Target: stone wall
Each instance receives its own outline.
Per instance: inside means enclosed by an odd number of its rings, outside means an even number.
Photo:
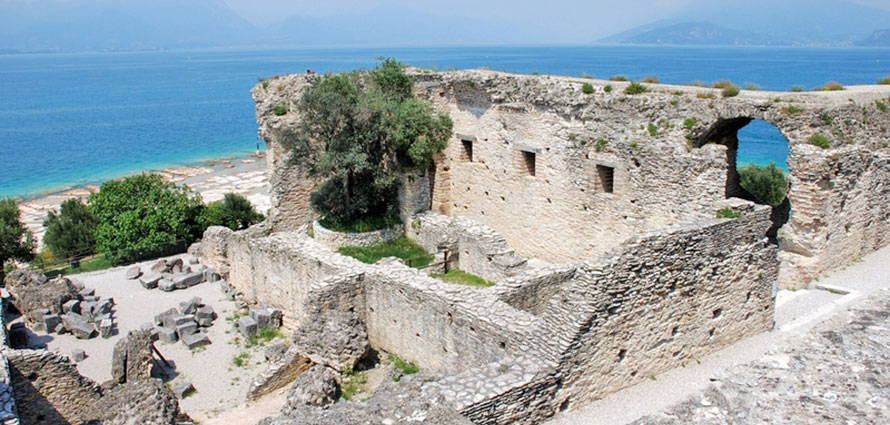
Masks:
[[[736,131],[754,119],[762,119],[778,128],[791,143],[791,219],[780,237],[783,251],[782,287],[800,287],[814,276],[888,243],[870,234],[887,234],[886,221],[879,222],[883,195],[866,195],[865,189],[843,194],[824,183],[837,178],[830,167],[813,167],[854,147],[861,157],[844,164],[843,178],[856,183],[871,175],[876,185],[883,179],[881,162],[868,159],[885,157],[890,136],[890,112],[881,111],[874,102],[890,98],[890,88],[879,86],[849,87],[842,92],[788,93],[743,91],[738,97],[722,98],[719,89],[648,84],[650,91],[641,95],[624,95],[626,83],[552,76],[527,76],[477,70],[441,72],[416,71],[416,92],[453,118],[456,132],[431,173],[432,189],[429,202],[434,210],[446,215],[467,217],[497,230],[519,255],[554,262],[584,261],[611,250],[634,236],[686,220],[708,218],[714,204],[730,196],[747,196],[738,190],[735,158],[737,146]],[[291,75],[272,79],[265,89],[258,85],[253,91],[261,133],[274,148],[280,133],[301,119],[293,112],[277,117],[270,110],[276,104],[291,104],[315,76]],[[293,197],[284,210],[289,214],[307,214],[307,204],[294,196],[305,191],[301,185],[284,185],[272,189],[281,198]],[[808,138],[817,133],[829,138],[831,149],[822,151],[808,145]],[[859,203],[879,211],[865,212],[837,207],[846,203]],[[278,173],[295,172],[279,162],[271,168]],[[579,88],[585,83],[593,84],[594,94],[583,94]],[[872,222],[872,229],[859,231],[860,223]]]
[[[8,361],[4,352],[8,347],[8,338],[6,324],[7,299],[3,298],[0,302],[0,336],[0,425],[19,425],[20,423],[17,410],[12,378]]]
[[[379,243],[396,239],[404,234],[404,226],[401,225],[390,228],[367,232],[357,233],[346,233],[329,230],[323,227],[318,221],[312,222],[313,238],[323,245],[333,250],[346,246],[356,246],[365,247]]]

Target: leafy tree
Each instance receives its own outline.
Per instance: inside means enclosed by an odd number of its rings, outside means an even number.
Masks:
[[[35,244],[30,233],[25,227],[20,220],[21,214],[15,202],[10,199],[0,199],[0,283],[4,282],[5,276],[5,267],[8,262],[13,260],[22,261],[30,261],[34,256]]]
[[[773,162],[768,166],[757,166],[752,163],[738,169],[740,177],[740,185],[759,199],[773,206],[777,206],[784,201],[788,185],[788,181],[783,171]]]
[[[59,214],[52,210],[48,213],[43,223],[46,230],[43,241],[53,256],[58,259],[79,258],[94,253],[96,245],[95,232],[97,224],[95,219],[89,209],[80,199],[72,198],[63,202]]]
[[[452,122],[448,115],[435,113],[430,105],[415,97],[412,90],[415,79],[404,72],[404,65],[393,59],[385,59],[372,71],[357,71],[320,77],[303,95],[296,107],[304,118],[300,125],[285,132],[283,142],[291,151],[291,161],[303,167],[309,176],[321,181],[310,197],[311,206],[324,216],[322,222],[328,227],[338,229],[356,229],[359,223],[376,223],[372,227],[383,227],[397,220],[398,176],[404,171],[429,169],[434,154],[444,149],[451,134]]]
[[[97,220],[96,239],[98,249],[113,265],[170,254],[184,249],[190,243],[199,238],[203,229],[200,219],[204,207],[199,195],[192,195],[190,189],[165,182],[158,174],[140,174],[116,181],[110,181],[103,184],[99,192],[89,196],[89,209]]]
[[[205,224],[208,226],[224,226],[234,230],[239,230],[244,229],[262,220],[264,216],[257,212],[247,199],[241,195],[233,193],[225,193],[223,200],[210,203],[204,211]]]

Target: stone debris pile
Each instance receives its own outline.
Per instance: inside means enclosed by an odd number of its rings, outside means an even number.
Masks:
[[[211,326],[218,316],[211,306],[204,304],[200,297],[193,297],[187,301],[181,302],[178,309],[173,307],[155,316],[154,323],[147,326],[156,335],[158,340],[165,343],[174,343],[181,340],[190,350],[211,343],[210,339],[202,330]]]
[[[143,273],[139,267],[133,267],[127,271],[127,278],[133,280],[138,279],[141,285],[147,289],[158,289],[165,292],[171,292],[175,290],[185,289],[206,282],[215,282],[221,279],[220,275],[214,271],[200,266],[197,258],[176,258],[174,259],[162,259],[153,264],[147,273]]]
[[[250,307],[248,316],[242,316],[237,322],[237,326],[244,337],[251,338],[256,337],[260,330],[269,328],[276,329],[282,325],[283,314],[281,310],[269,307]]]
[[[51,280],[41,273],[32,271],[15,271],[7,279],[8,288],[14,299],[13,303],[22,313],[32,329],[49,333],[70,333],[80,339],[88,339],[99,335],[105,338],[112,336],[114,329],[113,315],[115,303],[113,298],[102,298],[96,294],[94,289],[85,287],[81,282],[63,277],[58,277]]]

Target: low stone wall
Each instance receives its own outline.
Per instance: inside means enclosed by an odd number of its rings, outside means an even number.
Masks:
[[[340,248],[346,246],[354,246],[365,247],[379,243],[396,239],[405,233],[405,229],[403,225],[396,226],[392,228],[383,229],[375,231],[358,233],[348,233],[335,231],[324,228],[318,221],[313,221],[312,226],[314,239],[323,245],[335,251]]]
[[[18,415],[12,382],[12,378],[5,352],[8,348],[8,340],[5,317],[7,306],[6,307],[7,299],[0,299],[0,332],[0,425],[20,425]]]

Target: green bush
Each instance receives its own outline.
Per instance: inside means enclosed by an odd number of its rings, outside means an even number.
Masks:
[[[876,107],[882,112],[887,112],[888,108],[887,104],[884,102],[880,100],[876,100],[875,103],[876,103]]]
[[[684,120],[684,125],[688,130],[692,130],[695,126],[697,124],[697,120],[695,117],[691,117]]]
[[[890,85],[890,76],[885,76],[883,77],[877,81],[877,84],[882,85]]]
[[[447,115],[435,113],[429,104],[415,97],[413,93],[414,78],[404,73],[404,65],[393,59],[385,59],[374,70],[326,75],[306,90],[296,107],[301,113],[314,119],[303,121],[299,127],[285,130],[281,141],[291,152],[290,161],[303,167],[311,178],[321,181],[310,196],[311,207],[323,216],[325,227],[348,227],[354,222],[368,218],[386,220],[396,215],[399,175],[410,170],[427,171],[434,155],[444,149],[451,134],[453,123]]]
[[[648,76],[644,78],[641,81],[645,83],[658,84],[659,82],[659,80],[657,76]]]
[[[830,143],[828,139],[824,135],[820,134],[814,134],[808,139],[808,143],[812,145],[817,146],[823,149],[827,149],[830,147]]]
[[[628,79],[626,76],[622,75],[614,75],[609,78],[610,82],[611,81],[625,82],[629,80]]]
[[[594,144],[594,148],[595,152],[602,152],[608,144],[604,138],[600,138],[596,140]]]
[[[648,131],[651,137],[652,136],[653,137],[657,136],[658,132],[658,128],[655,124],[651,124],[651,122],[648,126]]]
[[[746,83],[745,88],[746,90],[753,91],[757,91],[761,88],[759,84],[753,83]]]
[[[800,85],[793,85],[791,91],[794,92],[802,92],[804,91],[804,87]]]
[[[611,93],[613,89],[614,88],[610,85],[606,85],[604,88],[604,92],[609,93]]]
[[[90,196],[88,203],[90,211],[97,221],[96,236],[97,247],[113,265],[181,252],[191,243],[200,238],[204,228],[201,224],[201,218],[204,207],[199,195],[192,195],[190,189],[165,182],[161,176],[153,174],[141,174],[119,180],[109,181],[102,185],[99,192]]]
[[[832,81],[827,83],[822,88],[826,91],[837,91],[844,90],[844,86],[838,82]]]
[[[35,244],[31,234],[21,221],[21,214],[16,203],[10,199],[0,199],[0,284],[4,281],[7,263],[13,260],[26,262],[32,260],[34,257]]]
[[[735,86],[730,86],[732,87],[727,87],[723,88],[721,93],[724,98],[734,97],[738,95],[740,93],[740,89],[739,88]]]
[[[72,198],[63,202],[59,213],[50,210],[42,223],[46,230],[43,239],[45,245],[56,259],[82,258],[95,252],[96,244],[95,234],[97,223],[89,209],[80,199]]]
[[[727,80],[722,80],[712,84],[712,88],[721,89],[729,88],[731,87],[735,87],[735,86],[731,81]]]
[[[726,207],[716,212],[716,218],[721,219],[733,219],[741,217],[741,213],[735,212],[730,207]]]
[[[204,227],[213,226],[224,226],[234,230],[242,230],[263,220],[264,216],[256,211],[249,201],[242,195],[234,193],[225,193],[223,200],[210,203],[203,211]]]
[[[594,87],[589,83],[584,83],[582,86],[582,92],[585,94],[593,94],[594,92]]]
[[[627,86],[624,90],[625,94],[632,95],[640,94],[644,93],[648,91],[647,87],[641,84],[635,82],[631,82],[631,84]]]
[[[763,202],[773,206],[780,205],[785,198],[788,182],[784,172],[773,163],[767,166],[757,166],[752,163],[739,168],[738,171],[740,178],[740,185]]]
[[[274,107],[273,111],[274,115],[279,116],[285,115],[288,111],[287,107],[284,105],[278,105]]]

